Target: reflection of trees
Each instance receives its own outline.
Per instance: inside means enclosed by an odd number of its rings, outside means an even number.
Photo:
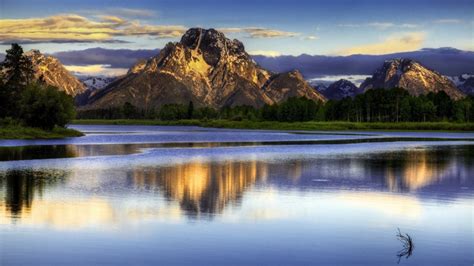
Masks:
[[[77,157],[76,152],[73,145],[35,145],[33,146],[5,147],[0,147],[0,161],[23,160],[39,159],[58,158],[66,158]]]
[[[158,169],[151,171],[147,169],[136,170],[133,174],[133,182],[135,186],[152,188],[157,187],[164,192],[165,196],[169,199],[178,201],[181,207],[190,217],[196,217],[205,214],[221,213],[227,204],[239,203],[245,190],[254,185],[257,181],[265,178],[267,171],[266,164],[254,161],[248,162],[229,162],[213,163],[195,162],[182,164]]]
[[[377,155],[370,159],[364,159],[363,164],[366,173],[373,179],[380,180],[380,176],[383,176],[383,184],[391,191],[414,191],[441,181],[446,178],[454,176],[448,172],[453,165],[454,155],[453,149],[447,148],[441,148],[439,149],[416,149]]]
[[[0,172],[0,187],[4,192],[4,197],[3,202],[5,205],[7,211],[14,217],[20,217],[23,211],[29,211],[34,201],[35,194],[41,196],[46,187],[56,184],[61,180],[63,180],[64,174],[52,171],[47,172],[23,170],[12,170],[14,171]]]

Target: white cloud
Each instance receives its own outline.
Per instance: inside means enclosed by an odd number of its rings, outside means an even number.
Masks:
[[[318,36],[310,35],[311,36],[306,36],[305,39],[308,40],[317,40],[320,38]]]
[[[437,19],[439,20],[435,20],[434,23],[441,24],[458,24],[462,22],[461,20],[457,19]]]
[[[350,24],[352,23],[346,24],[340,24],[337,26],[342,27],[354,28],[365,27],[370,27],[375,28],[380,30],[384,30],[392,28],[416,28],[420,26],[421,25],[409,23],[398,24],[391,22],[368,22],[370,23],[354,24]]]

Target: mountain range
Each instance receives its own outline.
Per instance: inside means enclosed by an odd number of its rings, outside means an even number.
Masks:
[[[145,109],[158,107],[168,103],[177,103],[186,104],[191,101],[198,106],[207,106],[218,108],[226,106],[247,105],[259,107],[265,104],[275,104],[293,96],[303,96],[314,100],[323,101],[327,99],[341,99],[345,97],[352,97],[369,89],[400,87],[407,89],[412,96],[432,92],[445,91],[452,99],[460,99],[466,94],[474,93],[474,76],[465,74],[448,78],[416,61],[409,59],[393,59],[384,61],[359,87],[347,80],[339,80],[327,86],[311,86],[298,70],[276,73],[264,68],[249,55],[240,41],[227,39],[223,33],[210,29],[193,28],[187,31],[179,42],[169,43],[162,49],[151,50],[157,53],[150,58],[137,60],[124,76],[116,77],[84,77],[80,80],[65,69],[60,60],[50,55],[45,55],[34,49],[26,53],[34,65],[35,77],[76,97],[76,103],[86,109],[96,109],[120,106],[127,102]],[[131,57],[147,54],[149,50],[127,51]],[[446,49],[445,54],[453,54],[452,49]],[[111,61],[116,65],[121,60]],[[94,52],[104,52],[99,49]]]
[[[224,34],[213,29],[191,28],[183,35],[180,42],[169,43],[155,56],[145,61],[140,61],[135,65],[131,67],[127,74],[119,78],[104,89],[93,95],[89,100],[85,108],[103,108],[120,106],[127,102],[145,109],[157,107],[169,103],[175,103],[186,104],[191,101],[197,106],[207,106],[218,108],[226,106],[247,105],[259,107],[265,104],[274,104],[293,96],[304,96],[310,99],[321,101],[326,101],[325,97],[311,87],[297,70],[284,73],[273,73],[259,66],[245,50],[243,45],[240,41],[227,39]]]

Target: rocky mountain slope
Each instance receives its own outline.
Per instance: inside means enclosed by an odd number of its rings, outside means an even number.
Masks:
[[[339,100],[344,98],[347,97],[353,97],[359,93],[359,90],[357,86],[348,80],[344,79],[340,79],[327,87],[317,87],[324,96],[329,99]]]
[[[445,91],[452,99],[459,99],[464,97],[464,93],[457,89],[453,82],[447,78],[436,72],[426,68],[417,62],[409,59],[395,59],[386,61],[381,68],[376,71],[371,78],[366,79],[361,85],[360,88],[362,92],[374,88],[387,88],[400,87],[406,89],[411,95],[417,95],[426,94],[430,92],[434,92]]]
[[[240,41],[227,39],[224,34],[213,29],[194,28],[187,31],[178,43],[169,43],[162,49],[158,55],[146,61],[142,61],[133,66],[125,76],[117,80],[104,89],[96,93],[90,100],[86,108],[106,108],[112,106],[120,106],[127,102],[145,109],[152,108],[169,103],[177,103],[186,104],[192,100],[196,106],[210,106],[216,108],[225,106],[248,105],[259,107],[265,104],[273,104],[292,96],[305,96],[311,99],[325,101],[325,97],[312,89],[299,73],[295,71],[281,74],[274,74],[258,66],[246,52],[243,45]]]
[[[75,96],[82,93],[86,90],[86,86],[68,71],[62,64],[58,59],[52,56],[42,54],[37,50],[31,50],[25,53],[25,54],[31,61],[33,65],[35,79],[42,80],[47,84],[56,87],[70,95]]]

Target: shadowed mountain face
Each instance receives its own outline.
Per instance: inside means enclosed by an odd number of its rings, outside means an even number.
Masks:
[[[141,61],[131,68],[127,74],[90,98],[88,108],[105,108],[113,106],[120,106],[127,102],[145,109],[157,107],[169,103],[175,103],[186,104],[192,100],[196,106],[209,106],[217,108],[225,106],[245,105],[260,106],[279,102],[291,96],[305,96],[315,100],[325,101],[324,97],[310,87],[298,72],[274,75],[270,72],[258,66],[246,52],[243,45],[240,41],[227,39],[224,34],[213,29],[208,30],[197,28],[192,28],[185,33],[180,42],[167,44],[158,55],[146,61]]]
[[[56,58],[48,55],[44,55],[37,50],[32,50],[25,53],[25,54],[31,61],[33,65],[35,79],[42,80],[47,84],[56,87],[60,90],[65,92],[70,95],[75,96],[82,93],[86,90],[86,86],[68,71],[64,67],[60,61]]]
[[[375,88],[391,88],[398,87],[406,89],[411,95],[422,95],[431,92],[445,91],[452,99],[459,99],[464,97],[464,93],[457,89],[453,82],[448,79],[437,72],[428,69],[417,62],[409,59],[393,59],[385,62],[382,67],[375,72],[372,77],[367,79],[361,84],[360,88],[362,92]]]
[[[326,88],[321,86],[317,87],[317,91],[318,89],[326,98],[331,99],[338,100],[342,99],[346,97],[353,97],[359,93],[359,90],[357,86],[348,80],[342,79],[340,80],[335,82]]]

